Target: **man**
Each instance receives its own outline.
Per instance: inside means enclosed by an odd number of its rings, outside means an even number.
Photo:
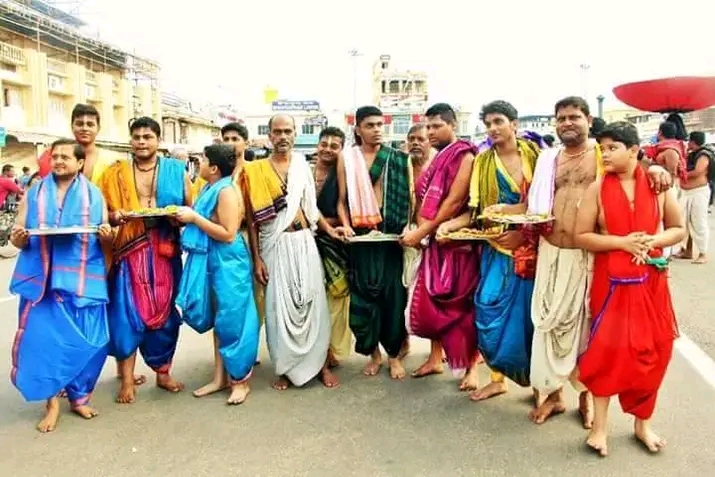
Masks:
[[[51,145],[52,173],[30,191],[19,207],[17,222],[11,236],[12,243],[21,250],[10,286],[11,292],[19,296],[19,324],[13,348],[11,380],[27,400],[47,400],[45,416],[36,427],[41,432],[52,432],[56,427],[60,412],[58,393],[64,389],[70,401],[71,410],[87,420],[97,416],[97,411],[91,407],[89,401],[107,356],[108,344],[106,268],[99,240],[112,242],[112,231],[107,223],[107,210],[100,191],[80,173],[85,160],[83,148],[72,140],[59,140]],[[29,231],[47,227],[83,227],[98,226],[98,234],[88,233],[53,236],[30,235]]]
[[[576,228],[576,244],[595,255],[590,301],[591,315],[595,317],[586,350],[579,359],[579,377],[594,396],[594,422],[586,443],[602,456],[607,456],[608,412],[610,397],[617,395],[624,411],[633,415],[635,436],[652,452],[658,452],[666,442],[652,431],[650,421],[655,408],[658,391],[671,358],[677,327],[669,290],[666,265],[661,249],[679,242],[686,235],[675,189],[659,194],[650,189],[646,172],[638,164],[637,156],[640,143],[636,127],[627,122],[617,122],[605,126],[598,139],[602,150],[605,176],[588,187],[579,206]]]
[[[686,225],[686,232],[685,247],[674,257],[684,259],[693,259],[693,244],[697,247],[698,255],[692,263],[701,264],[707,263],[707,256],[709,236],[708,211],[711,191],[709,181],[715,165],[715,155],[712,150],[705,146],[705,133],[697,131],[690,133],[688,148],[689,152],[687,162],[687,176],[685,181],[680,183],[681,193],[680,202]]]
[[[28,187],[29,182],[32,176],[31,172],[29,167],[25,166],[22,169],[22,175],[18,178],[18,183],[23,189],[27,189]]]
[[[347,272],[348,258],[346,246],[341,240],[335,240],[325,233],[318,231],[315,240],[322,259],[327,297],[331,320],[331,335],[328,362],[330,367],[338,367],[340,358],[348,357],[351,351],[352,335],[349,326],[349,309],[350,297]],[[345,135],[339,128],[327,127],[320,132],[315,165],[313,171],[315,182],[318,209],[325,220],[333,227],[340,227],[337,210],[339,199],[339,193],[337,173],[337,162],[345,142]]]
[[[424,122],[413,125],[408,131],[407,138],[407,144],[408,152],[411,162],[413,173],[413,177],[416,182],[419,179],[423,172],[427,170],[430,164],[435,156],[436,152],[432,147],[427,132],[427,126]]]
[[[363,235],[373,231],[400,235],[408,224],[410,212],[410,162],[406,154],[381,144],[384,121],[382,112],[376,106],[363,106],[356,111],[354,132],[356,145],[346,150],[338,167],[340,194],[338,213],[347,235]],[[371,357],[363,372],[366,376],[376,376],[382,366],[381,343],[387,353],[391,378],[402,379],[406,374],[402,363],[401,350],[407,337],[404,318],[406,302],[406,290],[402,282],[403,268],[403,250],[398,242],[352,243],[349,248],[350,297],[350,326],[356,339],[356,352]],[[413,236],[408,246],[418,246]]]
[[[227,402],[231,405],[242,404],[251,390],[248,384],[257,355],[259,343],[259,323],[253,295],[252,270],[249,252],[243,237],[239,233],[239,227],[244,217],[243,203],[232,176],[236,167],[236,149],[228,144],[214,144],[205,148],[199,172],[208,185],[201,192],[193,208],[181,207],[176,218],[187,225],[182,235],[182,247],[188,254],[176,303],[183,311],[183,320],[200,334],[214,328],[215,368],[213,381],[194,392],[194,396],[202,397],[230,387],[231,391]]]
[[[16,220],[17,212],[17,204],[23,193],[23,189],[16,183],[14,168],[11,164],[5,164],[2,168],[2,172],[0,176],[0,247],[6,247],[9,241],[11,232]],[[2,254],[3,258],[11,258],[18,252],[11,247],[7,248],[12,249]]]
[[[426,241],[415,280],[410,288],[408,324],[411,333],[440,343],[451,369],[461,375],[460,390],[474,390],[478,387],[476,336],[473,315],[473,295],[478,276],[476,244],[437,243],[434,239],[435,232],[445,222],[464,212],[467,208],[469,184],[476,147],[470,142],[456,139],[456,115],[452,107],[444,103],[437,103],[426,111],[427,123],[426,127],[430,144],[439,151],[427,169],[422,173],[415,186],[417,213],[417,228],[407,232],[401,241],[404,246],[416,248]],[[439,372],[441,367],[441,351],[437,346],[433,346],[427,362],[416,371],[416,376],[423,376]]]
[[[660,124],[657,136],[658,142],[652,148],[645,148],[648,155],[654,159],[656,163],[664,167],[674,179],[677,186],[686,179],[686,153],[684,143],[677,138],[677,125],[668,121],[666,121]]]
[[[312,231],[318,227],[335,239],[341,238],[339,233],[322,218],[317,207],[314,179],[308,163],[302,155],[293,152],[295,125],[293,118],[287,115],[276,115],[269,122],[269,136],[274,149],[269,158],[244,164],[242,178],[247,207],[249,234],[256,278],[266,288],[265,301],[266,334],[269,353],[278,378],[272,386],[278,390],[286,390],[290,384],[300,387],[318,375],[325,386],[331,388],[338,386],[338,380],[329,369],[327,357],[330,340],[330,318],[320,257]]]
[[[592,259],[589,253],[578,248],[575,242],[575,227],[578,204],[588,186],[593,183],[602,169],[600,150],[588,137],[591,118],[589,105],[583,98],[572,96],[561,100],[555,104],[556,132],[563,147],[543,150],[537,161],[527,200],[529,213],[554,217],[553,221],[541,228],[531,308],[534,330],[530,368],[530,382],[535,391],[535,409],[528,415],[535,424],[544,423],[550,416],[564,412],[563,386],[571,378],[588,331],[589,316],[586,301]],[[656,190],[669,187],[671,178],[662,167],[650,166],[648,174]],[[579,410],[585,428],[592,428],[592,416],[588,393],[584,390],[579,397]],[[528,207],[522,205],[498,205],[503,214],[522,214]]]
[[[140,210],[191,204],[190,182],[182,162],[171,158],[159,158],[157,154],[161,132],[159,124],[153,118],[141,117],[130,123],[131,144],[134,160],[117,162],[104,171],[100,181],[100,188],[108,204],[110,223],[118,228],[113,245],[110,293],[109,321],[112,353],[119,362],[121,384],[117,399],[118,403],[133,403],[135,399],[135,381],[133,377],[137,350],[141,351],[144,361],[156,374],[157,386],[170,392],[177,392],[183,389],[183,384],[175,380],[169,372],[176,348],[181,320],[174,303],[180,280],[182,263],[179,245],[179,225],[166,217],[131,218],[126,215]]]
[[[475,293],[477,342],[483,357],[492,371],[490,383],[471,395],[471,400],[480,401],[508,392],[505,376],[522,386],[529,386],[531,349],[533,326],[531,319],[531,301],[533,289],[536,254],[536,241],[523,231],[523,226],[511,227],[497,238],[485,242],[481,249],[479,283]],[[481,117],[492,143],[491,147],[477,156],[472,176],[469,205],[473,210],[444,225],[441,233],[445,234],[470,225],[482,212],[496,209],[498,204],[525,204],[536,161],[540,150],[537,144],[525,138],[518,138],[518,112],[512,104],[504,101],[493,101],[482,108]]]

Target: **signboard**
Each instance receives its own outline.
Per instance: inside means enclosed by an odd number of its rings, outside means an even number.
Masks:
[[[304,124],[308,125],[325,127],[328,125],[328,121],[327,117],[323,115],[318,115],[320,116],[315,116],[307,118],[304,120]]]
[[[298,135],[295,139],[294,146],[316,146],[319,141],[319,134],[307,134],[305,135]]]
[[[276,100],[271,103],[273,111],[320,111],[320,103],[314,100],[302,101],[298,101]]]
[[[5,147],[6,145],[7,132],[5,128],[4,127],[0,127],[0,147]]]

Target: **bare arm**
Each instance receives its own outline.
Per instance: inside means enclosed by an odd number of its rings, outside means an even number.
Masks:
[[[193,203],[192,184],[188,173],[185,173],[184,176],[184,205],[191,207]]]
[[[337,212],[341,225],[345,227],[351,227],[350,217],[349,216],[347,202],[347,189],[343,155],[341,153],[338,158],[336,166],[337,170],[338,190],[338,197]]]
[[[664,193],[663,216],[663,231],[657,234],[653,237],[653,241],[651,245],[654,248],[660,248],[674,245],[682,241],[685,236],[685,229],[684,218],[681,212],[677,197],[677,193],[674,189],[670,189]]]
[[[577,217],[575,228],[575,246],[591,252],[604,252],[623,249],[620,241],[621,237],[609,235],[605,235],[598,233],[599,201],[598,195],[600,190],[600,181],[596,181],[589,186],[581,200],[578,206]]]
[[[468,211],[450,220],[448,220],[439,228],[447,233],[455,231],[470,226],[472,221],[471,213],[472,212]]]
[[[27,212],[27,197],[25,195],[18,204],[17,215],[15,221],[15,225],[21,228],[25,228],[26,224]]]
[[[446,198],[442,202],[434,219],[430,220],[418,217],[418,231],[422,237],[428,236],[435,232],[442,223],[454,217],[464,202],[468,195],[474,157],[471,153],[467,153],[463,157],[458,171]]]
[[[657,162],[662,163],[669,174],[674,177],[677,177],[677,174],[680,163],[680,159],[678,153],[671,149],[667,149],[660,154]]]
[[[25,229],[27,212],[26,197],[23,197],[18,206],[18,209],[15,224],[10,235],[10,241],[16,248],[23,249],[29,244],[29,237]]]
[[[212,221],[202,216],[197,215],[194,223],[204,232],[213,239],[221,242],[230,243],[235,240],[238,230],[238,224],[239,220],[238,213],[238,199],[236,191],[233,187],[225,187],[219,194],[218,203],[216,208],[216,212],[218,223]]]
[[[707,155],[701,154],[696,160],[695,168],[687,173],[688,179],[693,179],[701,177],[706,175],[708,170],[709,163],[709,159]]]

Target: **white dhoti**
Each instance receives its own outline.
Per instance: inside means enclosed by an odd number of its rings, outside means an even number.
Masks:
[[[533,387],[543,395],[549,394],[562,388],[569,379],[577,389],[582,389],[574,378],[578,357],[586,345],[589,331],[589,293],[593,262],[591,254],[579,249],[563,249],[553,246],[541,237],[539,247],[531,311],[534,330],[532,350],[530,380]]]
[[[299,155],[294,155],[289,168],[287,182],[287,206],[278,213],[275,219],[260,225],[259,239],[261,247],[261,255],[268,272],[268,283],[265,288],[265,314],[266,336],[269,354],[277,375],[287,377],[294,386],[301,386],[318,375],[325,363],[330,342],[331,320],[324,283],[323,266],[311,228],[290,232],[285,231],[301,210],[311,226],[315,227],[319,214],[316,203],[314,180],[307,161]]]
[[[688,238],[691,238],[695,248],[694,252],[706,254],[708,249],[709,235],[708,213],[710,194],[710,185],[705,185],[692,189],[681,189],[680,203],[686,226],[686,236],[683,242],[675,247],[682,248],[686,246]]]

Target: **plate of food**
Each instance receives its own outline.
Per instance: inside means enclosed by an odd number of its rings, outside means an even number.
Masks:
[[[31,236],[39,236],[64,235],[90,233],[98,233],[98,226],[72,226],[70,227],[41,227],[34,229],[28,229],[28,234]]]
[[[400,241],[401,236],[398,234],[388,234],[377,231],[372,231],[367,234],[356,236],[351,237],[347,239],[348,243],[380,242]]]
[[[169,206],[161,208],[143,208],[135,211],[131,211],[125,214],[125,217],[130,218],[140,218],[161,217],[172,216],[176,214],[178,210],[178,206],[171,205],[173,206]]]
[[[480,216],[479,218],[488,220],[494,222],[505,224],[536,224],[547,223],[553,221],[554,217],[548,214],[532,214],[524,213],[522,214],[489,214]]]
[[[503,233],[503,226],[495,226],[484,229],[477,229],[463,228],[445,235],[441,236],[450,240],[468,241],[485,240],[494,239]]]

